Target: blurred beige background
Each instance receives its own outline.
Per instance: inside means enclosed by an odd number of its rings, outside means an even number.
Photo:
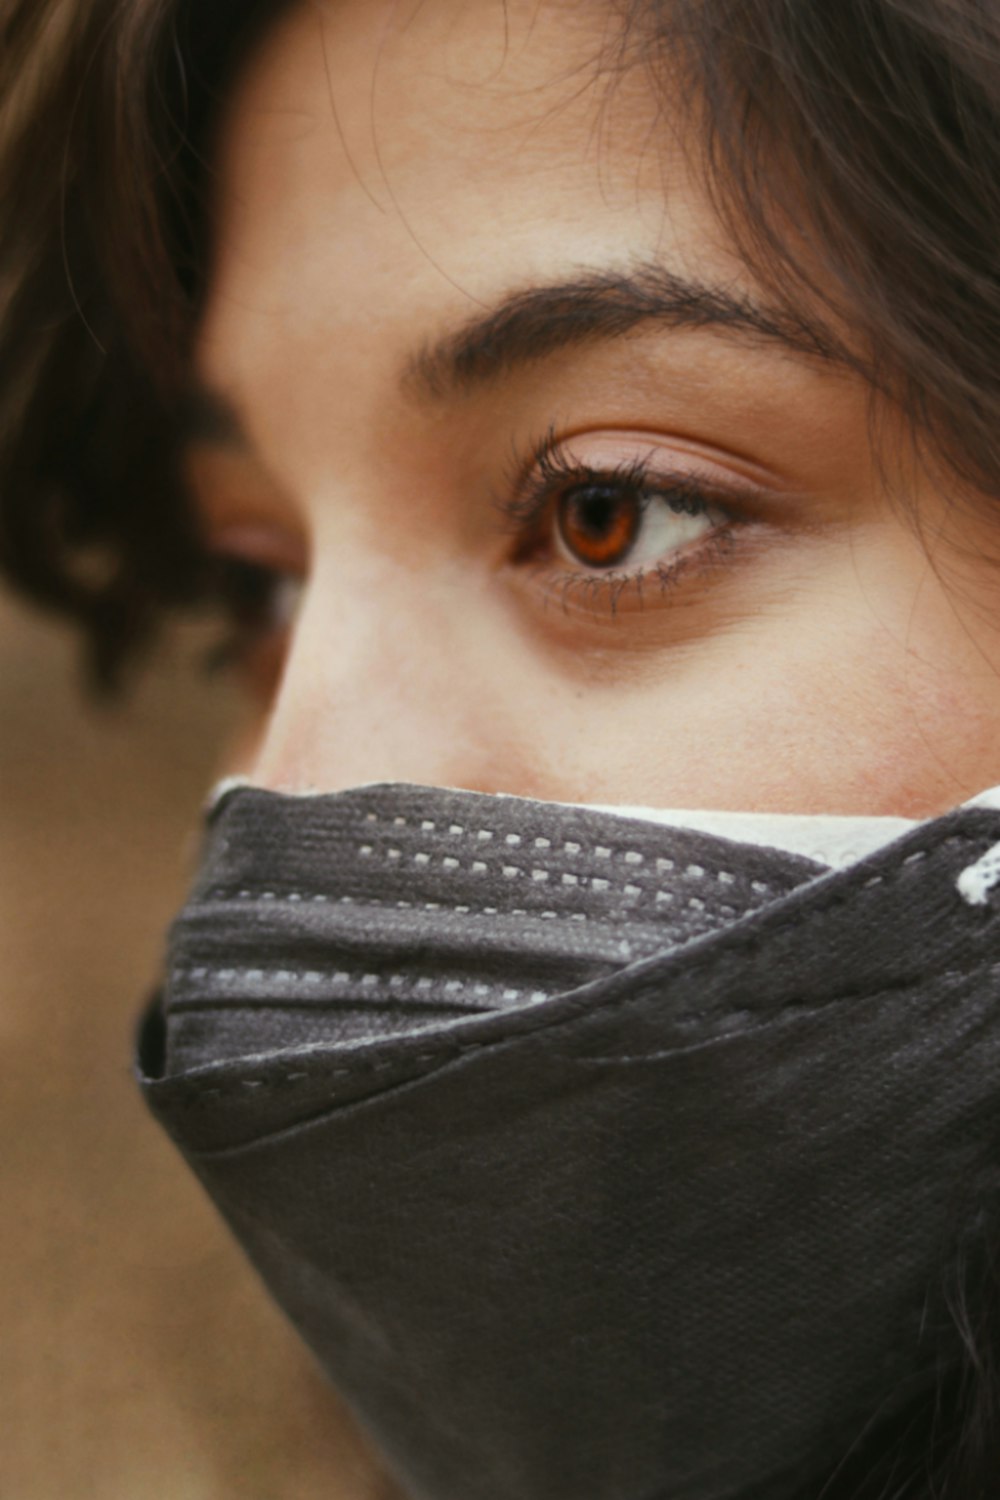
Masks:
[[[238,712],[226,687],[196,669],[200,642],[188,632],[172,639],[123,705],[98,708],[82,699],[72,636],[0,596],[0,1204],[0,1495],[5,1500],[313,1500],[367,1500],[386,1495],[350,1426],[244,1265],[199,1189],[145,1113],[130,1075],[131,1034],[138,1009],[157,970],[164,926],[183,895],[200,802]]]

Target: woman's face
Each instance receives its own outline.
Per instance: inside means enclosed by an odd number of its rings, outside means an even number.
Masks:
[[[617,51],[617,10],[594,0],[342,0],[296,8],[270,37],[234,94],[220,144],[216,259],[197,363],[204,396],[193,423],[190,469],[212,549],[305,580],[296,617],[283,635],[277,589],[273,625],[244,642],[243,667],[266,712],[243,769],[261,784],[300,791],[392,779],[576,801],[775,810],[932,814],[1000,779],[1000,573],[986,555],[992,530],[892,449],[874,454],[867,389],[855,375],[816,352],[773,311],[727,245],[684,154],[670,104],[642,64]]]

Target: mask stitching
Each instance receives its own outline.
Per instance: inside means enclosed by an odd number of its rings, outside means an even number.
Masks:
[[[533,867],[506,864],[494,867],[508,880],[522,875],[544,884],[555,876],[559,876],[559,883],[569,886],[591,887],[603,891],[616,890],[629,895],[660,894],[656,886],[650,883],[640,887],[631,881],[619,884],[600,876]],[[246,900],[308,902],[319,904],[365,902],[368,898],[337,896],[305,890],[279,891],[272,889],[257,891],[245,887],[235,891],[217,887],[196,904],[214,900]],[[677,872],[699,881],[707,877],[724,886],[737,885],[737,878],[728,871],[712,875],[699,867],[689,867],[689,871]],[[745,883],[754,894],[762,897],[775,894],[774,888],[766,883],[754,880]],[[474,874],[488,873],[490,868],[485,862],[475,861],[467,868]],[[450,872],[462,867],[459,861],[444,858],[441,865]],[[372,897],[368,904],[393,904],[384,899]],[[430,856],[416,855],[413,860],[430,862]]]
[[[930,854],[969,846],[975,841],[971,835],[956,834],[935,844],[914,851],[892,869],[865,882],[863,889],[898,884],[908,870],[927,859]],[[613,997],[586,1011],[582,1017],[579,1013],[554,1019],[541,1030],[551,1035],[593,1018],[609,1008],[622,1013],[649,1002],[652,990],[645,984],[635,994]],[[491,1040],[451,1045],[435,1052],[415,1055],[408,1063],[445,1065],[459,1056],[489,1049],[497,1043]],[[906,980],[874,991],[862,990],[840,994],[810,1009],[818,1015],[831,1005],[858,1000],[872,1000],[912,989],[912,981]],[[304,1075],[311,1083],[357,1076],[359,1063],[372,1074],[401,1066],[397,1058],[381,1062],[358,1059],[354,1066]],[[743,935],[721,961],[731,967],[745,957],[756,958],[765,939],[756,933]],[[237,1093],[246,1080],[210,1089],[200,1086],[196,1095],[178,1093],[176,1103],[191,1107],[212,1094]],[[857,888],[850,884],[846,890],[835,892],[813,917],[829,918],[857,896]],[[720,961],[715,952],[706,952],[689,961],[684,977],[690,980]],[[761,1027],[772,1022],[775,1014],[797,1009],[807,1015],[805,1002],[788,1001],[778,1011],[759,1019]],[[968,978],[974,970],[971,965],[967,969],[946,971],[931,978],[946,980]],[[288,1075],[279,1075],[271,1079],[259,1080],[272,1089],[287,1086]],[[730,1012],[725,1019],[756,1018],[759,1012]],[[700,1019],[695,1012],[674,1019],[678,1023]],[[992,965],[987,972],[1000,973],[1000,965]],[[175,1079],[164,1079],[162,1083],[169,1084]]]
[[[214,969],[207,966],[175,968],[175,977],[200,981],[211,979],[228,983],[270,981],[309,986],[325,983],[355,984],[370,990],[380,985],[394,988],[397,992],[403,987],[425,992],[433,988],[435,981],[427,977],[396,973],[389,975],[363,971],[269,970],[254,968],[236,968]],[[449,980],[441,986],[443,994],[466,992],[482,997],[499,994],[503,999],[512,1001],[527,996],[532,1003],[547,999],[561,991],[514,989],[497,984],[489,985],[481,981]],[[209,1000],[181,1000],[171,1001],[171,1008],[175,1010],[230,1008],[226,1002]],[[935,982],[955,982],[967,977],[972,970],[952,969],[935,976]],[[741,1010],[726,1013],[725,1020],[752,1017],[757,1012]],[[692,1012],[685,1016],[672,1016],[678,1022],[700,1019],[699,1013]],[[864,998],[864,992],[848,992],[836,1000]],[[1000,977],[1000,962],[984,971],[991,977]],[[911,981],[905,981],[898,988],[907,988]],[[357,1003],[364,1003],[363,997],[357,997]],[[246,1004],[255,1003],[248,996]],[[786,1008],[797,1008],[793,1002]]]
[[[177,1103],[187,1107],[197,1107],[204,1098],[237,1095],[244,1089],[264,1088],[273,1093],[291,1084],[306,1081],[318,1084],[344,1079],[357,1079],[362,1071],[370,1075],[395,1069],[405,1074],[413,1065],[435,1065],[444,1066],[460,1057],[489,1049],[491,1043],[454,1043],[449,1049],[415,1054],[401,1065],[397,1058],[372,1062],[359,1057],[352,1066],[328,1069],[320,1073],[297,1073],[252,1080],[242,1079],[198,1089],[197,1096],[178,1095]],[[908,980],[873,991],[866,990],[848,991],[818,1005],[806,1001],[792,1002],[782,1008],[781,1015],[793,1009],[803,1019],[821,1015],[833,1005],[882,999],[907,992],[913,988],[912,982]],[[727,1013],[723,1021],[748,1023],[737,1035],[742,1039],[753,1035],[774,1023],[775,1015],[760,1016],[756,1011],[740,1010]],[[970,970],[949,970],[936,977],[943,982],[955,982],[970,978]],[[594,1062],[607,1063],[608,1059],[580,1058],[570,1060],[585,1065]],[[721,1029],[712,1039],[723,1041],[735,1033]],[[683,1054],[688,1048],[680,1045],[659,1055]],[[624,1055],[609,1059],[614,1063],[642,1060]],[[217,1148],[223,1152],[258,1143],[256,1139],[233,1147]],[[546,1029],[550,1032],[573,1022],[563,1020]],[[999,964],[991,967],[990,973],[1000,974]],[[217,1154],[210,1148],[208,1152],[198,1154]],[[693,1013],[688,1020],[699,1019]]]
[[[734,884],[737,878],[729,871],[710,872],[700,865],[692,864],[680,871],[672,860],[657,858],[656,863],[658,873],[675,872],[683,878],[694,880],[713,879],[722,884]],[[398,847],[390,847],[384,853],[388,862],[401,862],[406,858],[424,869],[434,863],[435,857],[423,850],[407,856]],[[546,881],[554,872],[543,866],[524,867],[501,863],[499,868],[505,878],[513,878],[520,874],[531,874],[532,879]],[[629,865],[636,866],[645,863],[645,857],[632,850],[617,851],[598,847],[593,850],[595,857],[609,860],[618,852]],[[460,859],[450,855],[436,856],[442,868],[451,872],[464,868]],[[490,868],[489,862],[475,859],[467,868],[474,874],[487,873]],[[374,846],[367,844],[358,846],[358,854],[368,860],[378,856]],[[773,888],[761,880],[751,880],[748,885],[757,893],[766,894]],[[522,843],[520,836],[508,835],[505,840],[506,846],[517,847]],[[579,881],[593,880],[598,877],[578,876]]]
[[[654,858],[658,872],[672,872],[677,869],[676,862],[667,858],[648,856],[637,850],[613,845],[596,845],[589,850],[577,840],[565,840],[557,848],[548,837],[511,833],[502,836],[506,847],[517,848],[527,843],[540,850],[555,850],[573,855],[591,852],[595,858],[605,859],[622,858],[631,865],[641,865]],[[408,828],[422,832],[438,832],[438,824],[432,820],[422,819],[418,822],[399,815],[387,819],[373,812],[365,814],[365,823],[387,827]],[[452,823],[446,828],[449,836],[471,838],[479,842],[491,842],[498,836],[497,830],[473,827]],[[736,878],[728,871],[715,874],[696,864],[692,863],[679,873],[693,879],[702,879],[708,874],[728,884]],[[374,845],[366,843],[356,847],[363,858],[375,855]],[[402,851],[392,846],[387,852],[389,859],[402,858]],[[412,857],[422,863],[431,861],[432,856],[423,853]],[[770,889],[763,882],[757,882],[753,888]]]
[[[423,832],[439,832],[461,837],[474,837],[480,840],[493,840],[497,835],[497,830],[450,822],[446,830],[435,820],[426,819],[414,820],[401,815],[394,815],[390,818],[369,810],[364,820],[369,825],[387,827],[408,828]],[[513,845],[529,842],[539,849],[552,848],[552,840],[547,837],[511,833],[504,836],[506,842]],[[579,852],[581,845],[573,841],[564,842],[563,847],[571,852]],[[607,849],[603,857],[614,852],[621,852],[621,846],[612,846],[598,846],[601,850]],[[637,851],[630,851],[635,861],[641,861],[646,857]],[[690,832],[691,830],[679,828],[679,832]]]
[[[405,974],[382,975],[359,970],[350,971],[338,970],[334,971],[244,968],[235,967],[216,969],[209,966],[175,968],[175,977],[198,981],[212,979],[224,982],[260,982],[264,980],[313,986],[323,983],[355,983],[367,988],[382,985],[411,988],[426,991],[433,987],[434,981],[424,976],[416,977]],[[503,999],[514,1000],[529,994],[527,990],[487,984],[481,981],[449,980],[442,987],[444,993],[456,994],[461,991],[486,996],[499,993]],[[176,1008],[190,1008],[198,1003],[209,1006],[216,1002],[180,1001],[174,1002]],[[536,990],[530,993],[530,999],[548,998],[548,991]]]
[[[435,912],[445,910],[448,915],[489,916],[503,919],[533,917],[543,920],[570,920],[578,922],[613,924],[619,920],[615,915],[600,916],[585,912],[531,911],[524,909],[501,910],[495,907],[454,906],[447,907],[441,902],[414,902],[403,899],[344,896],[335,897],[309,892],[243,891],[212,891],[193,905],[199,908],[220,901],[258,900],[273,903],[340,905]],[[673,893],[626,885],[617,889],[624,895],[652,895],[656,902],[671,903],[677,899]],[[700,912],[707,910],[707,903],[700,898],[692,897],[683,904],[691,909]],[[734,916],[738,914],[735,908],[723,906],[716,908],[721,916]],[[590,887],[604,892],[614,888],[607,881],[598,886],[590,879]],[[572,877],[575,884],[583,884],[588,877]],[[759,905],[749,905],[747,911],[759,911]],[[654,926],[651,930],[659,932],[660,928]]]

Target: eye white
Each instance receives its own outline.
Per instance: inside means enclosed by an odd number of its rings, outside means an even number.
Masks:
[[[268,599],[268,624],[270,628],[279,631],[289,630],[294,624],[300,610],[305,588],[305,582],[300,576],[286,573],[275,575]]]
[[[694,513],[673,509],[666,498],[660,498],[654,491],[641,517],[638,535],[627,559],[630,566],[640,566],[653,563],[712,532],[719,525],[721,517],[716,507],[706,506],[704,510]]]
[[[652,491],[640,518],[637,536],[628,553],[616,564],[620,568],[640,568],[654,564],[709,534],[725,521],[725,515],[718,507],[709,504],[695,513],[672,507],[669,495]],[[565,560],[579,567],[582,560],[559,538],[559,552]]]

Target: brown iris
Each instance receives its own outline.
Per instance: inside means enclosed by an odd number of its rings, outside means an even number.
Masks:
[[[618,484],[589,483],[575,486],[565,491],[557,503],[557,521],[561,543],[574,559],[590,567],[610,568],[623,562],[635,544],[639,531],[644,507],[639,492]]]

